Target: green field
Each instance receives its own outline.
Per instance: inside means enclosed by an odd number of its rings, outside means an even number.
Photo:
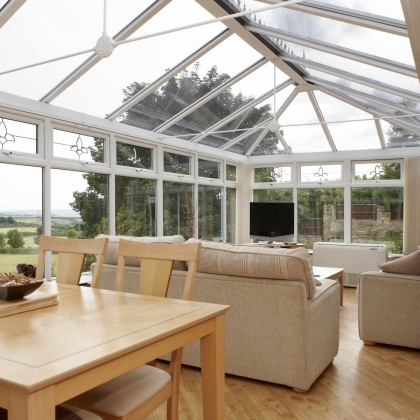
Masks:
[[[21,232],[32,232],[36,233],[36,227],[20,227],[12,228],[14,227],[9,227],[5,228],[3,227],[1,228],[0,229],[0,233],[8,234],[7,233],[8,231],[14,229],[16,229]]]
[[[37,264],[38,254],[0,254],[0,272],[5,272],[16,271],[16,266],[18,263]]]

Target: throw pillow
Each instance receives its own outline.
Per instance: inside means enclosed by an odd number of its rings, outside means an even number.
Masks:
[[[420,275],[420,250],[412,253],[408,255],[386,263],[381,264],[378,266],[382,271],[390,273],[399,274],[416,275]]]

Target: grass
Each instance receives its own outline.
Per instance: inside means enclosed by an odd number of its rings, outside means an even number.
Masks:
[[[19,263],[23,263],[37,265],[38,254],[0,254],[0,273],[14,271],[16,271],[16,265]],[[57,263],[56,262],[58,258],[58,254],[52,254],[52,265],[56,267]]]
[[[8,231],[14,229],[16,229],[21,232],[32,232],[36,233],[36,227],[19,227],[13,228],[15,227],[6,228],[2,227],[1,229],[0,227],[0,233],[8,234],[7,233]]]

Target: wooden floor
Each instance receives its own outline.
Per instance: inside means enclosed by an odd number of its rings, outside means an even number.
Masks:
[[[382,345],[364,346],[358,335],[357,312],[357,302],[354,288],[344,288],[344,305],[341,309],[340,343],[339,352],[334,361],[317,380],[306,394],[297,394],[287,387],[230,375],[226,375],[225,399],[226,403],[225,413],[228,420],[271,419],[312,419],[323,420],[333,419],[346,420],[377,419],[386,420],[391,419],[420,420],[420,350]],[[198,420],[202,418],[200,370],[183,366],[181,380],[180,411],[179,420]],[[166,403],[161,408],[147,418],[149,420],[157,420],[166,419]],[[157,362],[157,366],[166,369],[168,365],[162,362]]]

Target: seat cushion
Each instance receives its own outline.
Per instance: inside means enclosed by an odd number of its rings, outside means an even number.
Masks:
[[[148,365],[144,365],[116,378],[86,392],[72,399],[68,402],[88,409],[92,409],[115,416],[122,416],[126,415],[145,402],[158,392],[171,380],[171,376],[166,372],[160,369]]]

